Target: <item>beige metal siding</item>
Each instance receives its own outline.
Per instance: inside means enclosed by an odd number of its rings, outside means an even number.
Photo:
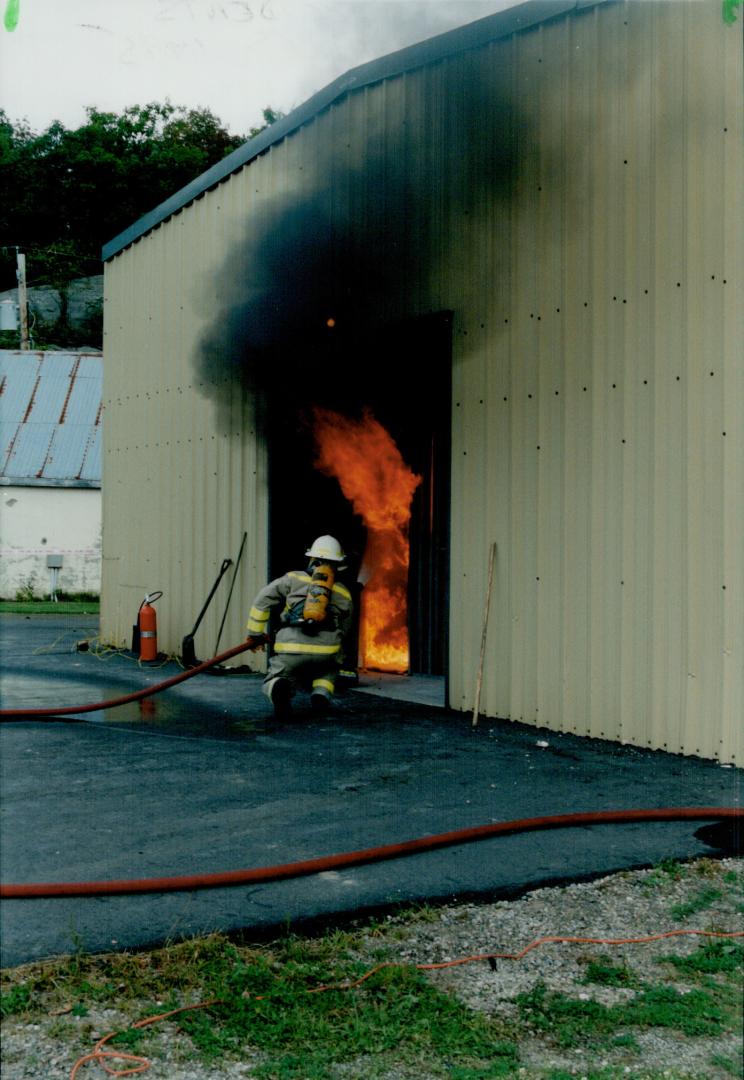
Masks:
[[[199,381],[193,365],[193,348],[215,305],[215,270],[244,218],[245,186],[232,182],[151,233],[106,267],[106,324],[104,398],[104,555],[102,632],[110,641],[127,642],[143,594],[161,588],[166,593],[157,605],[160,649],[180,654],[180,640],[191,628],[225,557],[236,559],[244,530],[248,538],[220,648],[242,640],[247,605],[266,572],[265,457],[250,436],[253,423],[251,404],[239,390],[232,394],[227,414],[218,416]],[[197,655],[212,656],[233,570],[229,571],[197,635]]]
[[[239,640],[245,606],[266,572],[266,455],[251,433],[250,403],[234,388],[227,416],[197,386],[195,350],[219,303],[220,269],[240,235],[251,235],[277,197],[292,200],[320,189],[338,229],[351,228],[359,251],[372,245],[389,273],[400,251],[416,251],[415,273],[380,298],[381,322],[446,309],[453,311],[450,695],[455,709],[472,709],[490,543],[498,547],[481,705],[485,714],[638,745],[742,762],[744,732],[744,453],[742,143],[743,128],[742,21],[726,27],[717,2],[647,2],[592,7],[351,94],[107,264],[104,503],[104,633],[125,638],[144,590],[164,587],[161,643],[176,652],[225,555],[234,556],[244,527],[249,533],[246,562],[223,645]],[[206,625],[201,653],[209,652],[220,613],[218,604]],[[389,216],[396,235],[376,228]]]
[[[499,545],[484,690],[485,712],[563,730],[740,762],[744,746],[742,558],[744,554],[742,432],[742,191],[742,26],[724,27],[716,3],[612,5],[545,25],[492,49],[494,67],[508,68],[527,123],[540,133],[536,142],[520,144],[510,214],[511,277],[509,294],[493,279],[502,307],[478,359],[494,384],[485,425],[476,419],[484,378],[465,332],[476,333],[477,307],[462,314],[454,372],[453,630],[452,704],[465,709],[472,704],[489,539]],[[508,461],[508,476],[483,484],[472,463]],[[505,417],[506,373],[510,373],[509,415]]]

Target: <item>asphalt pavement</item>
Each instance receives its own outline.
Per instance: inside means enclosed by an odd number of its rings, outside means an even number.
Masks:
[[[742,771],[704,760],[556,733],[512,722],[484,719],[472,730],[470,716],[436,706],[386,697],[384,681],[369,679],[370,692],[345,691],[330,716],[313,719],[302,700],[291,720],[275,723],[261,691],[260,675],[199,675],[146,701],[82,715],[82,722],[14,720],[0,725],[2,760],[1,875],[3,883],[106,880],[234,870],[303,860],[494,822],[545,815],[640,808],[741,805]],[[725,854],[695,836],[699,822],[591,826],[503,837],[350,869],[262,885],[128,896],[3,901],[0,911],[3,967],[73,951],[136,948],[215,930],[263,935],[276,928],[345,918],[410,902],[512,897],[537,886],[579,880],[674,859]],[[177,674],[178,664],[144,668],[128,653],[99,653],[96,616],[0,616],[1,707],[59,707],[108,700]]]

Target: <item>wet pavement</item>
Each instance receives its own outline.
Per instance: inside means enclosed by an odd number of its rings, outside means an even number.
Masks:
[[[243,869],[306,859],[521,817],[634,808],[741,805],[742,769],[484,718],[474,731],[468,715],[385,695],[385,681],[370,677],[365,689],[342,693],[332,716],[312,719],[301,701],[292,720],[279,724],[269,717],[259,675],[199,675],[144,702],[81,715],[84,722],[11,721],[0,725],[2,760],[1,879],[7,883],[119,879]],[[509,836],[346,870],[256,886],[116,897],[2,901],[2,961],[5,966],[79,949],[133,948],[213,930],[255,932],[382,909],[406,902],[513,896],[538,885],[576,880],[671,859],[720,854],[694,836],[701,822],[586,827]],[[96,616],[0,616],[1,707],[57,707],[106,700],[161,681],[180,671],[176,663],[146,669],[129,655],[96,651]],[[76,643],[89,640],[93,648],[77,652]]]

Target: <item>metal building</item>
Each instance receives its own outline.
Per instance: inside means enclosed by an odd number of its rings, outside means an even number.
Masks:
[[[299,417],[302,405],[324,389],[329,405],[378,408],[423,476],[426,502],[412,528],[412,668],[446,674],[450,706],[467,712],[473,705],[491,546],[497,544],[480,703],[484,715],[736,763],[744,756],[744,217],[742,19],[726,24],[718,0],[568,2],[535,0],[355,69],[106,245],[103,635],[124,642],[144,592],[161,588],[160,645],[176,653],[220,565],[247,532],[246,553],[221,647],[241,641],[245,613],[255,590],[309,538],[297,525],[313,525],[308,501],[331,497],[316,487]],[[204,621],[202,655],[210,654],[221,612],[217,606]]]

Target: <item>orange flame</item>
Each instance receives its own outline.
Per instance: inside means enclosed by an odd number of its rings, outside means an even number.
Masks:
[[[359,654],[360,667],[395,672],[406,672],[409,667],[407,592],[409,556],[408,533],[413,495],[421,479],[408,468],[391,436],[369,411],[365,410],[361,420],[352,419],[324,408],[315,408],[313,429],[317,450],[315,465],[320,471],[337,479],[345,496],[364,522],[368,534],[362,567],[369,577],[361,598]]]

